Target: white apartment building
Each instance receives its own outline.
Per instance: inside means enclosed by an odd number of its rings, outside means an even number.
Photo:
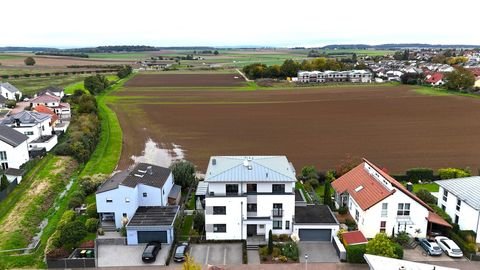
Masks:
[[[16,100],[18,96],[19,101],[22,97],[22,92],[16,88],[16,87],[11,84],[7,82],[4,83],[0,82],[0,95],[1,95],[7,99],[10,100]]]
[[[339,82],[365,83],[371,83],[372,81],[373,75],[370,71],[362,70],[338,71],[330,71],[299,71],[297,77],[298,75],[298,81],[304,83],[316,83]]]
[[[19,169],[21,165],[22,165],[29,160],[29,154],[27,144],[27,136],[9,127],[0,125],[0,170],[5,171],[9,168]]]
[[[207,240],[238,240],[258,236],[268,239],[269,230],[274,234],[292,234],[295,209],[295,169],[285,156],[211,156],[204,182],[208,184],[207,192],[205,198],[205,227]]]

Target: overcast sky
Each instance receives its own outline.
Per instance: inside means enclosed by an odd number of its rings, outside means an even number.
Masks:
[[[318,0],[275,1],[257,0],[224,1],[216,0],[85,0],[80,1],[64,0],[2,0],[0,4],[0,46],[37,46],[76,47],[110,45],[190,46],[195,45],[222,46],[254,45],[265,46],[316,46],[332,44],[363,43],[367,44],[398,43],[473,44],[480,44],[479,19],[480,0],[404,0],[396,1],[374,0],[336,0],[332,1]]]

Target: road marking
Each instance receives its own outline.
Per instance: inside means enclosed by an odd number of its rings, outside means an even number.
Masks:
[[[208,265],[208,261],[209,253],[210,245],[209,247],[208,245],[207,250],[205,261],[205,265]]]
[[[226,256],[227,250],[228,249],[224,248],[224,260],[223,265],[226,265]]]

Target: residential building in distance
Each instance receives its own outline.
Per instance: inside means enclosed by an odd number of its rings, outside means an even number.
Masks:
[[[338,71],[326,71],[299,71],[297,77],[297,81],[304,83],[318,83],[341,82],[364,83],[372,83],[373,75],[370,71],[362,70]]]
[[[356,221],[359,229],[367,238],[372,238],[378,233],[382,232],[388,235],[393,235],[404,231],[414,237],[426,237],[430,231],[437,226],[441,226],[451,228],[450,224],[434,213],[432,208],[425,203],[408,190],[399,182],[364,158],[362,163],[331,183],[335,191],[335,200],[337,207],[347,207],[350,214]]]
[[[27,135],[23,134],[8,126],[0,125],[0,169],[5,172],[8,168],[12,168],[19,169],[21,165],[22,165],[29,160],[29,155],[27,143],[28,137]]]
[[[0,94],[4,97],[9,100],[16,100],[18,95],[18,97],[19,101],[22,97],[22,92],[14,86],[11,84],[7,82],[3,83],[4,82],[0,82]]]
[[[480,176],[474,176],[470,177],[444,180],[435,181],[440,186],[439,191],[439,196],[437,204],[451,217],[453,222],[459,225],[461,230],[473,230],[476,234],[476,243],[480,243]]]
[[[60,98],[60,99],[64,97],[64,89],[59,87],[51,86],[47,86],[49,87],[44,88],[38,92],[35,96],[35,97],[40,96],[45,94],[49,94],[54,95]]]
[[[44,90],[38,93],[35,98],[30,100],[30,105],[34,110],[38,106],[42,105],[49,108],[59,117],[60,123],[64,121],[69,121],[71,117],[71,109],[69,103],[61,102],[60,96],[63,96],[63,91],[62,89],[57,89],[55,93],[49,90]],[[62,92],[58,92],[61,90]]]

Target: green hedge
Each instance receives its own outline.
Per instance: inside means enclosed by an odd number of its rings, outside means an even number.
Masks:
[[[350,245],[346,247],[347,258],[347,262],[352,263],[366,263],[364,257],[365,252],[366,254],[366,244],[361,244],[359,245]]]
[[[451,179],[458,178],[467,177],[471,176],[471,173],[466,170],[455,168],[443,168],[438,170],[438,174],[440,179]]]
[[[474,243],[468,243],[459,235],[455,233],[451,230],[450,229],[447,233],[450,239],[454,241],[460,248],[463,251],[464,255],[468,255],[467,256],[473,253],[474,255],[476,252],[476,244]]]
[[[398,243],[394,243],[394,252],[397,258],[399,259],[403,259],[404,253],[403,247]]]
[[[418,183],[419,180],[426,181],[432,181],[435,179],[433,170],[429,168],[414,168],[407,170],[406,173],[407,180],[413,183]]]

